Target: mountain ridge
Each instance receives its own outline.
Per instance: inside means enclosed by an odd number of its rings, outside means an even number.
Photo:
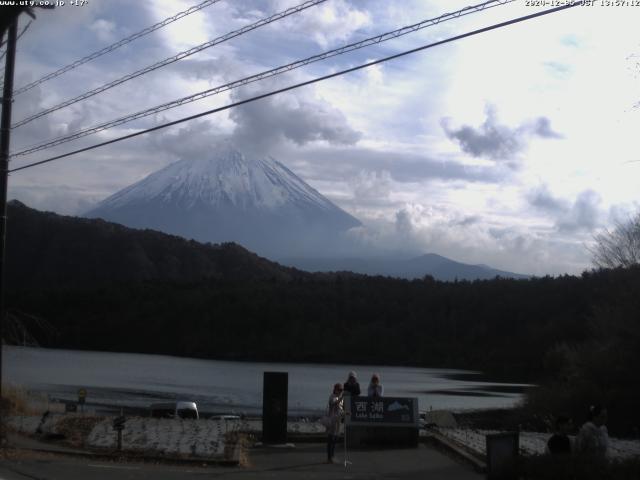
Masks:
[[[467,280],[488,280],[496,277],[520,279],[530,278],[529,275],[522,274],[496,269],[486,265],[475,265],[459,262],[434,253],[426,253],[415,257],[403,258],[386,257],[366,258],[352,257],[330,258],[277,258],[278,263],[311,272],[324,272],[349,271],[359,274],[388,276],[397,278],[414,279],[422,278],[427,275],[431,275],[434,279],[444,281]]]
[[[279,280],[284,281],[307,278],[310,274],[291,268],[282,266],[259,256],[234,243],[203,244],[177,236],[151,230],[135,230],[106,220],[66,216],[35,210],[13,199],[8,205],[7,254],[7,277],[11,288],[30,288],[51,286],[80,288],[120,282],[164,281],[195,282],[210,279],[237,281],[262,280]]]

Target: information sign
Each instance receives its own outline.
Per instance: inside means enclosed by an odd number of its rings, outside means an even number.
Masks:
[[[417,427],[419,422],[418,403],[418,398],[384,397],[373,397],[352,396],[345,397],[346,421],[348,425],[363,425],[398,426],[409,427],[413,426]]]

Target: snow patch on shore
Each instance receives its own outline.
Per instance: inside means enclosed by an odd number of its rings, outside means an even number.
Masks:
[[[224,420],[163,419],[134,417],[127,419],[125,427],[122,433],[122,450],[136,452],[154,452],[166,455],[173,455],[208,458],[225,456],[225,433],[229,432],[229,427]],[[117,432],[113,431],[112,420],[105,420],[94,427],[88,438],[88,445],[93,448],[112,449],[117,448]]]
[[[438,430],[444,436],[476,452],[481,455],[486,455],[486,436],[490,434],[503,433],[495,430],[455,429],[442,428]],[[531,432],[521,431],[519,440],[521,453],[525,455],[539,455],[545,453],[546,443],[551,435],[547,433]],[[640,456],[640,440],[626,440],[610,438],[609,452],[608,455],[610,459],[624,459]]]

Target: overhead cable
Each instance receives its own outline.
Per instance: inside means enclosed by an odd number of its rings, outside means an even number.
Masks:
[[[11,128],[17,128],[43,116],[89,98],[130,80],[136,78],[190,56],[203,50],[207,49],[256,29],[324,2],[328,0],[308,0],[301,4],[270,16],[236,30],[194,47],[129,74],[49,108],[41,111],[14,124]]]
[[[146,35],[155,31],[200,10],[220,1],[221,0],[205,0],[199,4],[165,19],[140,31],[120,40],[117,42],[71,63],[28,84],[15,90],[14,96],[27,91],[45,82],[61,75],[101,56],[111,52]]]
[[[310,64],[372,45],[377,44],[438,24],[484,10],[516,1],[517,0],[490,0],[477,5],[469,6],[457,11],[448,13],[407,26],[334,49],[309,57],[222,85],[128,115],[67,135],[50,140],[14,153],[12,157],[25,155],[49,148],[139,119],[233,89],[287,72]]]
[[[302,87],[340,76],[431,48],[515,24],[578,6],[583,4],[583,1],[579,0],[573,3],[568,3],[561,6],[495,24],[409,50],[350,68],[303,82],[269,92],[252,97],[223,106],[133,133],[59,155],[11,169],[9,173],[20,171],[91,150],[172,126],[216,113],[259,100]]]

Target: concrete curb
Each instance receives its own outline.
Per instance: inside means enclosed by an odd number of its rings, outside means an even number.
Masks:
[[[427,436],[421,436],[420,441],[424,443],[431,443],[444,448],[472,465],[475,470],[479,473],[486,473],[487,469],[486,462],[480,458],[479,454],[456,442],[435,431],[432,430],[427,432]]]

